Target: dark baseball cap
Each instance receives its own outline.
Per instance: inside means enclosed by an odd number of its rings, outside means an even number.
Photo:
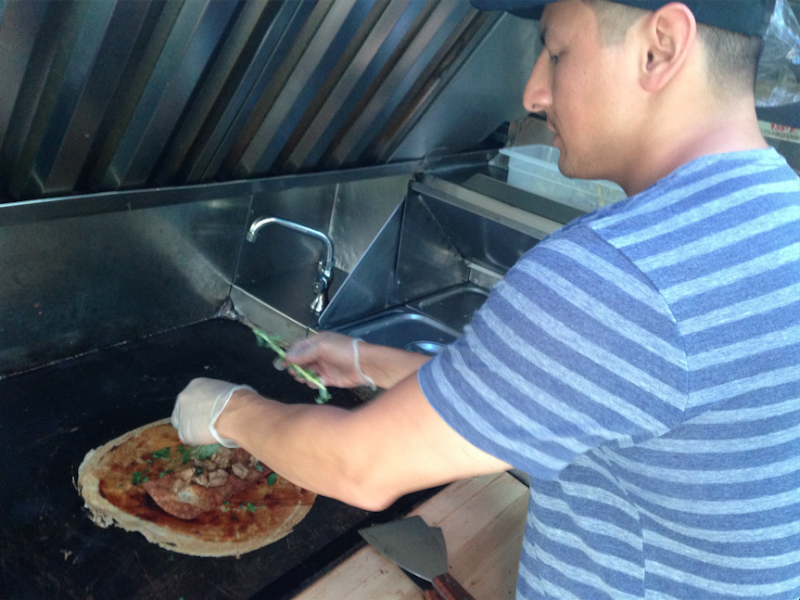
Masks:
[[[770,21],[774,6],[776,0],[678,0],[692,11],[697,22],[750,36],[764,36]],[[540,19],[544,6],[558,0],[471,0],[473,7],[482,10],[502,10],[523,18]],[[617,3],[653,11],[675,0],[610,0]]]

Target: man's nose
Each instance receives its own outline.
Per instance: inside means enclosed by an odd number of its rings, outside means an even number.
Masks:
[[[543,49],[535,64],[532,72],[525,89],[523,96],[523,105],[526,110],[533,113],[546,111],[551,106],[552,100],[550,84],[549,63],[549,59],[547,55],[547,51]]]

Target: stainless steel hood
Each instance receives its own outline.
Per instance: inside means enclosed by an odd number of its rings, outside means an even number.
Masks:
[[[476,11],[466,0],[8,0],[0,3],[0,201],[137,188],[172,186],[369,166],[458,152],[476,146],[504,122],[522,116],[521,91],[537,53],[536,23],[501,14]]]

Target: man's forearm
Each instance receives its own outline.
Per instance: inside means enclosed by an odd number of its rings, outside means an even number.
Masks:
[[[359,472],[361,466],[369,463],[369,457],[359,455],[362,444],[349,444],[343,425],[350,415],[349,411],[337,407],[297,404],[285,404],[264,398],[247,390],[240,390],[234,394],[215,426],[220,435],[233,439],[276,472],[294,483],[312,491],[369,509],[379,509],[392,499],[373,496],[357,485],[363,478]]]
[[[352,411],[328,405],[284,404],[267,399],[247,390],[237,390],[215,424],[220,435],[234,440],[278,473],[299,486],[368,510],[381,510],[406,493],[435,486],[462,478],[507,470],[510,466],[469,443],[447,424],[426,399],[413,373],[379,397]]]
[[[378,387],[385,389],[389,389],[416,371],[431,358],[418,353],[401,350],[394,348],[366,343],[362,341],[359,345],[359,360],[362,371],[373,380]]]

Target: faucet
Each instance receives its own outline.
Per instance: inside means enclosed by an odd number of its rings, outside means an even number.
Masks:
[[[334,265],[333,244],[329,236],[322,232],[284,219],[273,217],[258,219],[251,224],[246,236],[247,241],[254,242],[260,229],[264,226],[273,223],[310,236],[322,241],[326,248],[326,258],[319,261],[317,273],[313,288],[316,296],[310,305],[311,310],[318,316],[323,312],[328,302],[328,288],[332,279]]]

